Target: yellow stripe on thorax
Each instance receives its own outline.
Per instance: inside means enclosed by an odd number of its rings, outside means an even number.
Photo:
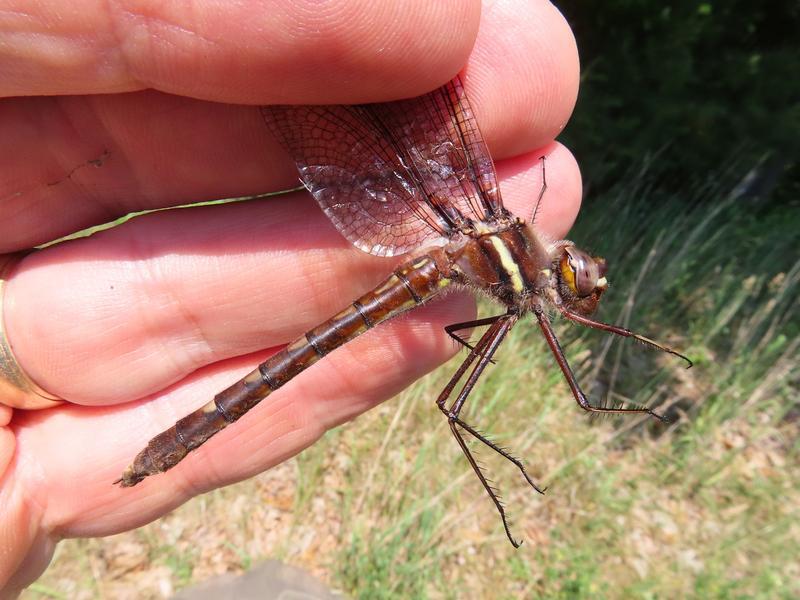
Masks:
[[[501,238],[493,235],[488,238],[496,251],[501,262],[501,265],[508,275],[511,281],[513,290],[517,293],[521,294],[524,290],[524,285],[522,276],[519,268],[511,253]]]

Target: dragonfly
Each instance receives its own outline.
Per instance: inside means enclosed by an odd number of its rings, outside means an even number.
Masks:
[[[202,406],[150,440],[116,482],[124,487],[134,486],[147,477],[171,469],[194,450],[316,362],[368,330],[429,301],[451,287],[466,288],[488,296],[505,309],[498,315],[446,326],[445,331],[469,352],[436,401],[462,452],[500,515],[507,538],[517,548],[521,542],[513,538],[504,506],[467,444],[469,436],[511,462],[535,491],[545,493],[528,474],[522,461],[462,419],[461,413],[467,399],[507,334],[525,316],[533,314],[579,408],[592,413],[645,413],[663,421],[665,417],[644,406],[611,407],[592,404],[575,378],[552,326],[550,313],[559,314],[574,323],[635,340],[693,363],[687,357],[670,348],[625,328],[591,318],[608,286],[606,261],[579,248],[569,240],[550,241],[534,229],[535,212],[529,223],[504,208],[493,162],[459,77],[420,97],[383,103],[352,105],[285,105],[260,108],[267,126],[293,158],[302,182],[341,234],[360,250],[378,256],[410,255],[382,282],[328,320],[310,330]],[[487,328],[473,345],[464,331]],[[537,209],[547,187],[545,177],[536,201]]]

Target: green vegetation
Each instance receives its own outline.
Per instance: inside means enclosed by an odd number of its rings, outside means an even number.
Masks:
[[[650,168],[651,182],[675,191],[685,182],[718,172],[733,153],[749,166],[769,156],[765,169],[773,180],[780,179],[779,196],[796,202],[800,192],[800,46],[796,37],[800,27],[800,4],[793,0],[704,2],[695,0],[678,0],[665,4],[642,0],[610,0],[592,3],[562,0],[556,3],[566,15],[576,35],[582,60],[582,80],[578,107],[562,140],[577,154],[591,189],[607,190],[644,156],[657,156]]]

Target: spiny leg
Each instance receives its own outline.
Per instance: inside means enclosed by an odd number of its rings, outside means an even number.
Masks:
[[[457,382],[475,359],[468,357],[443,391],[436,403],[439,407],[448,417],[467,431],[477,439],[517,466],[530,485],[538,492],[543,494],[545,490],[538,487],[528,475],[521,461],[499,446],[459,418],[460,412],[467,397],[471,392],[485,368],[487,363],[493,363],[492,357],[507,333],[516,322],[518,317],[514,313],[482,319],[493,324],[501,320],[505,321],[497,326],[497,333],[490,337],[491,327],[481,339],[473,352],[477,352],[480,357],[478,365],[476,365],[458,396],[449,410],[444,409],[444,404]]]
[[[451,379],[440,394],[437,400],[437,406],[444,411],[444,403],[451,393],[455,386],[474,361],[480,356],[484,348],[489,341],[491,336],[495,334],[496,326],[496,322],[506,315],[498,315],[491,327],[487,330],[475,346],[471,348],[466,358],[461,364]]]
[[[607,332],[623,337],[630,337],[647,345],[657,350],[671,354],[680,358],[687,362],[687,369],[692,367],[693,363],[689,358],[678,352],[651,339],[639,334],[637,334],[623,327],[596,321],[590,318],[568,310],[561,307],[560,311],[563,316],[572,321],[581,325]]]
[[[630,413],[648,414],[664,422],[669,422],[667,418],[646,407],[612,408],[594,406],[589,401],[580,387],[569,365],[548,318],[542,309],[534,309],[535,313],[541,329],[548,344],[567,382],[576,401],[582,409],[588,412],[609,414]]]
[[[526,471],[521,460],[514,456],[506,449],[499,446],[489,439],[484,436],[477,430],[458,418],[453,421],[470,433],[474,437],[497,452],[499,454],[514,464],[521,472],[529,484],[540,494],[544,494],[547,488],[540,488],[530,477]]]
[[[521,472],[530,485],[539,493],[544,493],[532,480],[527,473],[522,462],[507,451],[485,437],[472,427],[461,420],[459,414],[464,402],[507,333],[516,322],[518,318],[516,314],[511,313],[492,318],[489,330],[484,334],[454,375],[437,400],[437,406],[447,417],[452,432],[468,461],[500,514],[507,537],[515,548],[521,544],[512,538],[506,514],[497,492],[489,483],[465,442],[458,427],[462,428],[479,441],[483,443],[514,464]],[[446,401],[458,382],[476,359],[478,360],[457,398],[448,410],[445,406]]]
[[[457,427],[457,420],[453,419],[448,419],[450,429],[476,475],[500,514],[505,533],[513,547],[519,548],[523,540],[518,541],[513,538],[511,534],[506,513],[498,493],[496,489],[492,487],[472,455],[467,445]]]
[[[502,339],[501,330],[508,330],[507,320],[498,318],[481,338],[454,375],[437,400],[437,406],[448,418],[448,423],[453,434],[473,470],[500,514],[505,532],[510,542],[516,548],[521,544],[512,537],[505,510],[498,493],[491,485],[474,458],[457,426],[462,424],[458,416],[466,396],[474,385],[480,374],[485,368],[494,350]],[[449,410],[445,407],[445,403],[457,383],[476,359],[479,359],[468,380],[458,397]],[[480,435],[476,435],[476,439],[488,443],[487,439]],[[506,453],[501,451],[501,455],[508,457]]]
[[[454,324],[449,325],[445,327],[446,333],[454,340],[463,346],[470,350],[474,350],[474,346],[456,333],[457,331],[490,325],[491,325],[506,315],[497,315],[495,316]],[[494,359],[490,363],[495,364]]]

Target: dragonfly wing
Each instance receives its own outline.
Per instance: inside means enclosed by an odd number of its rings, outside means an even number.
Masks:
[[[327,106],[279,106],[263,107],[262,112],[270,128],[289,151],[296,164],[302,181],[340,232],[359,249],[379,256],[391,256],[447,239],[446,226],[422,200],[414,183],[408,180],[400,158],[385,138],[371,126],[359,106],[331,105]]]
[[[308,106],[269,106],[261,109],[269,128],[289,151],[296,164],[302,181],[340,232],[359,249],[375,255],[388,256],[404,253],[428,245],[443,244],[459,229],[504,213],[492,161],[478,128],[460,82],[456,79],[431,93],[412,99],[376,104]]]
[[[415,98],[388,103],[367,105],[407,163],[427,199],[447,212],[454,210],[464,218],[474,221],[489,221],[506,215],[502,202],[493,161],[482,136],[460,79],[456,78],[428,94]]]

